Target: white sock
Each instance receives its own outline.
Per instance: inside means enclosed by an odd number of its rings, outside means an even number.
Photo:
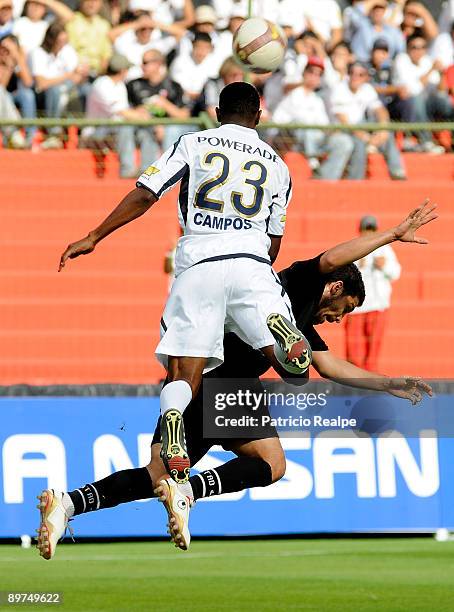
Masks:
[[[194,495],[191,483],[188,480],[186,483],[182,484],[178,484],[178,489],[185,495],[193,500],[194,499]]]
[[[73,503],[69,494],[65,492],[62,496],[62,504],[68,517],[69,518],[70,518],[74,515],[74,511],[75,511]]]
[[[179,380],[168,383],[162,390],[160,396],[161,416],[169,409],[174,409],[182,413],[183,413],[186,408],[192,400],[192,390],[189,384],[183,380]]]

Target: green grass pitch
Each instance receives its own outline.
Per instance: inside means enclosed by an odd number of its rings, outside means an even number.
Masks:
[[[53,561],[45,562],[34,548],[25,550],[18,546],[0,545],[0,590],[52,592],[63,591],[64,602],[56,610],[79,611],[90,610],[192,612],[208,611],[257,612],[285,610],[342,611],[416,611],[451,612],[454,608],[454,542],[438,543],[432,539],[349,540],[194,541],[188,554],[178,551],[165,542],[135,543],[80,544],[61,545]],[[50,605],[1,606],[0,609],[49,609]]]

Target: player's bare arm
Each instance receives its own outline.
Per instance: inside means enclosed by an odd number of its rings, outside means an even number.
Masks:
[[[356,261],[369,254],[378,248],[396,241],[414,243],[424,245],[429,243],[426,239],[416,235],[417,230],[421,227],[437,219],[436,204],[431,204],[428,198],[420,206],[411,211],[405,219],[398,225],[382,232],[377,232],[361,236],[346,242],[340,244],[326,251],[322,256],[320,260],[320,271],[324,274],[331,272],[339,267]]]
[[[353,387],[367,389],[380,392],[386,392],[397,397],[408,400],[414,405],[421,401],[425,393],[431,397],[433,393],[431,386],[418,377],[404,377],[394,378],[362,369],[347,361],[336,356],[329,351],[314,351],[312,364],[318,373],[323,377]]]
[[[102,223],[85,237],[69,245],[61,256],[59,267],[60,272],[65,265],[67,259],[73,259],[79,256],[91,253],[99,242],[114,231],[141,216],[158,200],[151,191],[143,188],[136,188],[128,193],[119,204]]]

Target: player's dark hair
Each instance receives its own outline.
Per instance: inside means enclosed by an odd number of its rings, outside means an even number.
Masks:
[[[358,307],[363,304],[365,297],[365,288],[361,273],[357,266],[351,262],[350,264],[344,265],[329,273],[325,277],[327,283],[341,281],[343,282],[343,296],[347,295],[349,296],[358,298]]]
[[[248,119],[253,119],[257,114],[260,109],[260,98],[257,89],[251,84],[243,82],[234,82],[224,87],[220,93],[219,102],[219,108],[220,114],[223,118],[236,116]]]

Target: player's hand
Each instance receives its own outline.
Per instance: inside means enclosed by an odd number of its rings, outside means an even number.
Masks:
[[[431,204],[429,199],[426,199],[422,205],[412,211],[403,222],[398,225],[394,230],[394,235],[396,240],[404,242],[411,242],[421,244],[428,244],[428,240],[415,235],[415,232],[422,226],[429,223],[438,218],[438,215],[434,212],[436,208],[436,204]]]
[[[93,238],[90,235],[76,242],[69,245],[61,256],[58,270],[59,272],[65,267],[66,259],[73,259],[79,256],[91,253],[95,248],[96,244]]]
[[[387,382],[387,392],[396,397],[409,400],[414,405],[418,404],[423,398],[425,393],[426,394],[431,397],[433,396],[433,391],[430,385],[418,377],[405,377],[401,378],[390,378]]]

